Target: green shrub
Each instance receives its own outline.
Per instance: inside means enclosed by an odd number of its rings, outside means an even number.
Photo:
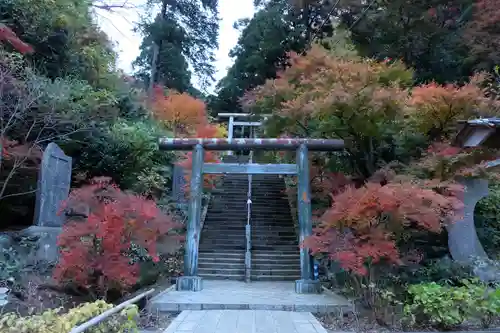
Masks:
[[[470,294],[467,287],[463,286],[459,287],[442,286],[434,282],[419,284],[410,286],[408,290],[411,300],[409,303],[405,304],[405,314],[412,324],[430,324],[433,326],[441,328],[450,328],[461,324],[469,317],[469,298]]]
[[[71,140],[61,145],[67,154],[74,157],[74,175],[80,174],[87,179],[103,176],[111,177],[120,188],[148,195],[159,196],[169,184],[171,175],[168,168],[174,161],[175,156],[172,152],[159,151],[157,143],[158,137],[170,135],[152,122],[146,121],[127,122],[123,120],[112,125],[106,130],[94,131],[91,135],[84,133],[79,140]]]
[[[450,285],[455,285],[460,284],[463,279],[472,279],[474,275],[470,266],[460,264],[449,258],[442,258],[444,259],[431,260],[415,267],[405,266],[398,269],[398,271],[390,275],[391,279],[401,285],[409,285],[423,283],[435,282],[441,285],[447,284]]]
[[[471,304],[471,310],[473,315],[480,320],[483,327],[488,328],[492,323],[495,317],[497,317],[500,313],[500,288],[492,290],[485,284],[465,281],[465,286],[469,289]]]
[[[113,305],[100,300],[92,303],[85,303],[62,314],[62,308],[48,310],[39,315],[21,317],[13,313],[9,313],[5,314],[0,317],[0,332],[5,333],[68,333],[73,328],[99,315],[113,307]],[[93,328],[87,330],[88,333],[99,333],[103,332],[110,333],[116,333],[129,332],[137,329],[136,320],[138,316],[138,307],[135,305],[130,305]]]
[[[449,329],[459,325],[468,320],[479,320],[484,327],[488,327],[500,313],[500,289],[492,289],[487,285],[476,280],[463,280],[461,286],[440,285],[435,282],[417,284],[409,287],[408,292],[409,298],[405,304],[405,316],[408,323],[420,326],[429,324],[440,329]]]
[[[499,258],[500,252],[500,207],[498,203],[500,199],[500,183],[491,184],[489,188],[490,192],[488,196],[479,201],[475,209],[474,215],[474,219],[478,235],[479,238],[485,250],[491,257],[496,259]]]

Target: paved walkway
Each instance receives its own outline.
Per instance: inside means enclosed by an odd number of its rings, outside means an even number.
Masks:
[[[197,311],[187,310],[182,312],[170,325],[163,333],[328,333],[325,329],[311,313],[307,312],[274,311],[258,310],[203,310]]]
[[[152,310],[172,312],[187,310],[271,310],[321,313],[328,312],[348,311],[352,308],[345,298],[338,295],[326,293],[318,294],[297,294],[294,290],[294,282],[254,282],[248,283],[237,281],[219,281],[203,280],[203,290],[198,292],[184,291],[167,291],[156,296],[149,302]]]

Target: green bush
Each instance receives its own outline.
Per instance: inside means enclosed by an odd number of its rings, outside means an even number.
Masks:
[[[21,317],[13,313],[9,313],[5,314],[0,317],[0,333],[69,333],[74,327],[84,323],[110,309],[113,305],[100,300],[92,303],[85,303],[62,314],[62,308],[48,310],[39,315]],[[137,305],[130,305],[93,328],[88,329],[86,332],[91,333],[115,333],[130,332],[137,329],[136,321],[139,314]]]
[[[413,325],[421,326],[429,324],[437,328],[444,329],[449,329],[457,326],[468,320],[479,320],[484,327],[488,327],[492,323],[493,319],[500,314],[500,289],[495,289],[491,290],[487,285],[475,280],[463,280],[461,286],[440,285],[435,282],[417,284],[409,287],[408,292],[409,297],[405,305],[405,318],[407,322]]]
[[[441,285],[459,285],[463,279],[472,279],[474,275],[470,266],[465,265],[458,263],[447,257],[442,259],[431,260],[423,264],[416,265],[415,267],[409,266],[400,267],[396,272],[390,275],[391,280],[392,280],[398,284],[405,285],[434,282]]]
[[[497,317],[500,313],[500,288],[490,290],[489,286],[481,283],[465,281],[465,286],[469,289],[470,299],[472,303],[471,306],[472,315],[481,320],[481,323],[484,328],[488,328],[492,323],[495,317]]]
[[[67,141],[63,145],[65,152],[69,155],[74,157],[74,175],[80,174],[86,179],[102,176],[111,177],[120,188],[157,197],[169,185],[171,174],[168,169],[174,161],[175,155],[170,152],[160,151],[157,144],[158,136],[169,136],[169,133],[164,131],[153,122],[145,121],[130,122],[123,120],[112,125],[105,131],[99,130],[94,132],[90,136],[87,132],[78,140]]]
[[[475,209],[474,218],[478,236],[486,252],[493,258],[497,259],[500,255],[500,207],[498,203],[500,200],[500,183],[495,183],[490,185],[489,189],[490,191],[489,195],[478,202]]]

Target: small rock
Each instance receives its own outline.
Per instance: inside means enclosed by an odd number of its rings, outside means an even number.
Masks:
[[[12,239],[10,236],[10,235],[3,233],[4,234],[0,234],[0,250],[3,249],[7,249],[11,247],[12,245],[13,240]]]

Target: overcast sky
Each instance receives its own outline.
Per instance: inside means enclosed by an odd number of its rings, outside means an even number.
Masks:
[[[132,63],[139,54],[139,47],[141,43],[141,36],[132,31],[134,25],[139,19],[142,7],[145,1],[141,0],[132,0],[128,3],[134,2],[139,9],[129,9],[116,11],[115,13],[110,13],[103,11],[98,12],[98,21],[101,27],[116,44],[116,48],[119,54],[118,66],[128,73],[132,72]],[[236,45],[240,33],[232,27],[234,22],[241,18],[251,17],[254,13],[253,0],[219,0],[219,9],[221,20],[220,25],[219,48],[216,52],[216,66],[217,72],[216,77],[217,81],[223,77],[232,62],[228,55],[231,48]]]

